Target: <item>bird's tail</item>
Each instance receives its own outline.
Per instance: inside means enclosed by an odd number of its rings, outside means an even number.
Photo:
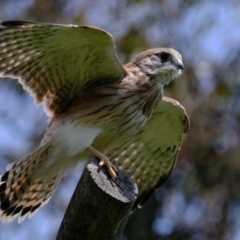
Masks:
[[[0,220],[3,222],[8,222],[14,219],[19,214],[18,222],[21,223],[27,216],[31,218],[41,206],[47,203],[60,181],[64,173],[65,172],[58,168],[49,167],[46,163],[51,151],[51,145],[46,144],[24,158],[7,166],[7,172],[0,176]]]

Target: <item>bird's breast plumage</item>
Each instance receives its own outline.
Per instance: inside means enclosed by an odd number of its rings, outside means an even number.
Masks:
[[[130,75],[124,79],[117,83],[96,87],[95,89],[91,88],[90,90],[83,93],[79,99],[77,99],[66,116],[74,121],[76,125],[79,124],[85,124],[89,126],[95,126],[110,132],[114,132],[120,135],[122,134],[133,133],[145,125],[151,117],[154,110],[158,104],[162,96],[162,85],[150,80],[144,83],[139,83],[136,79],[132,80]]]
[[[80,98],[76,99],[65,114],[58,119],[54,119],[49,131],[54,128],[54,135],[58,142],[69,144],[66,135],[62,133],[66,130],[74,133],[78,132],[80,134],[74,134],[74,141],[79,143],[81,142],[85,142],[84,139],[88,139],[88,143],[90,146],[93,142],[94,147],[103,151],[116,142],[121,141],[127,137],[135,135],[140,129],[144,127],[151,117],[154,110],[161,98],[162,91],[161,87],[154,83],[141,85],[127,81],[127,85],[122,80],[120,83],[105,85],[103,87],[99,86],[83,93]],[[65,139],[60,139],[62,135]],[[82,134],[79,130],[83,129]],[[79,149],[83,150],[79,145]],[[84,148],[87,147],[85,143]],[[90,136],[87,135],[91,132]]]

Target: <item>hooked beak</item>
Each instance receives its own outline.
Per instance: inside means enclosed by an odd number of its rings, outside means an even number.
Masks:
[[[183,70],[184,68],[184,64],[181,62],[176,63],[175,65],[179,70]]]

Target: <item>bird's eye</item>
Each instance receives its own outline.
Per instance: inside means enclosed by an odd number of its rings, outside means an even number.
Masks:
[[[170,59],[171,55],[169,53],[163,52],[161,53],[159,53],[158,56],[160,58],[161,62],[166,62]]]

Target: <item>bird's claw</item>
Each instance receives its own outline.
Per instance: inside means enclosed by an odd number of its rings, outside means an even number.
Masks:
[[[118,171],[118,169],[110,162],[108,158],[104,158],[103,160],[102,158],[99,164],[100,167],[104,165],[107,167],[108,171],[108,172],[113,179],[116,179],[117,178],[117,174],[116,174]]]
[[[100,159],[99,167],[100,167],[104,165],[107,167],[108,171],[108,172],[113,179],[116,179],[117,178],[117,174],[115,174],[119,171],[118,170],[109,160],[108,157],[107,157],[103,154],[91,146],[90,145],[89,149],[94,155]]]

